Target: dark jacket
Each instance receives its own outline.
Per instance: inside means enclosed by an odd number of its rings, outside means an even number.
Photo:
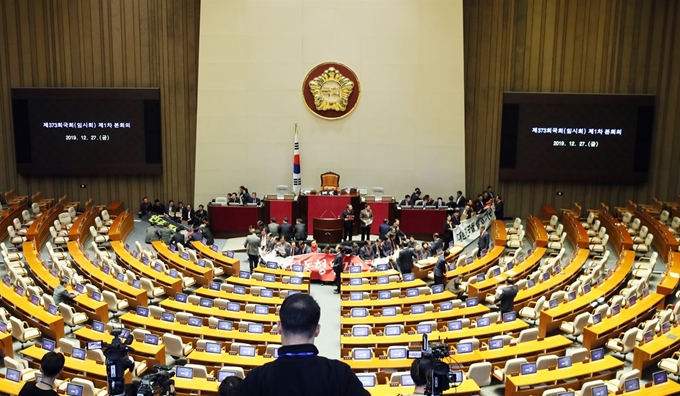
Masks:
[[[279,227],[281,236],[285,237],[286,241],[289,241],[293,239],[294,235],[294,229],[292,225],[290,223],[284,222]]]
[[[478,246],[480,254],[482,250],[488,250],[490,240],[489,233],[485,230],[480,236],[478,240]]]
[[[269,363],[251,370],[236,391],[236,396],[258,396],[281,395],[312,396],[368,396],[369,392],[365,390],[356,375],[346,363],[318,356],[318,349],[312,344],[283,346],[278,350],[279,358]]]
[[[518,292],[518,287],[514,285],[503,288],[499,296],[495,302],[499,307],[499,308],[502,313],[514,311],[514,300]]]
[[[414,249],[407,248],[403,249],[399,252],[397,263],[401,273],[411,273],[414,261],[414,259],[418,259]]]
[[[294,229],[295,227],[295,236],[294,234],[295,239],[299,241],[302,240],[306,240],[307,238],[307,234],[306,225],[302,223],[298,223],[300,224],[295,224]]]

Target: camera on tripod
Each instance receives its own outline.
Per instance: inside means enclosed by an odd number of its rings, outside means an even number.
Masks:
[[[155,373],[148,374],[142,377],[137,393],[137,396],[152,396],[156,395],[163,396],[174,396],[176,393],[174,387],[174,380],[171,379],[176,373],[169,371],[173,368],[170,366],[156,365],[152,366],[159,371]]]
[[[437,396],[442,395],[442,392],[452,387],[456,387],[462,383],[463,379],[463,375],[462,371],[455,371],[451,370],[448,364],[442,361],[442,359],[449,357],[450,353],[446,345],[440,342],[433,342],[429,343],[427,334],[423,334],[422,350],[418,351],[408,350],[408,359],[420,359],[416,374],[427,379],[426,390],[425,395]]]
[[[133,341],[133,335],[126,331],[125,338],[121,341],[122,329],[114,329],[110,332],[113,337],[111,343],[106,343],[102,341],[91,341],[87,343],[87,350],[104,349],[104,355],[106,359],[107,387],[110,396],[122,396],[125,392],[125,383],[124,376],[125,370],[134,370],[134,363],[128,356],[130,352],[134,352],[134,349],[129,346]]]

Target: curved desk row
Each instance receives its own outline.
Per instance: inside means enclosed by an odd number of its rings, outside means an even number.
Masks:
[[[547,309],[540,312],[539,335],[544,337],[554,331],[558,330],[563,321],[572,321],[575,317],[591,308],[591,302],[595,301],[600,298],[607,298],[613,294],[625,281],[629,273],[633,266],[635,255],[633,251],[626,250],[623,254],[623,258],[617,262],[611,277],[607,278],[600,286],[593,286],[590,292],[584,295],[580,295],[574,300],[566,302],[553,309]]]
[[[55,274],[54,270],[50,270],[41,259],[40,255],[35,249],[34,243],[32,242],[24,242],[23,247],[23,251],[25,259],[35,278],[46,293],[53,293],[60,282],[59,274]],[[86,313],[92,320],[108,321],[108,312],[107,303],[96,301],[84,294],[78,294],[74,299],[75,307],[79,311]],[[69,286],[69,290],[73,291],[73,288]],[[36,309],[42,309],[42,307],[36,307]]]
[[[136,288],[124,281],[119,280],[110,273],[105,273],[103,269],[95,265],[85,256],[77,242],[68,241],[68,249],[74,263],[80,268],[82,273],[96,286],[101,290],[108,290],[115,294],[118,299],[126,299],[131,307],[135,308],[140,305],[144,306],[148,305],[148,296],[146,290],[140,288]]]

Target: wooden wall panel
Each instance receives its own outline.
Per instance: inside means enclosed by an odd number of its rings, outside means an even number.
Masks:
[[[0,145],[0,192],[15,188],[24,195],[41,190],[47,198],[66,194],[73,200],[84,202],[91,197],[99,204],[121,199],[129,206],[136,208],[142,196],[166,201],[170,198],[187,202],[193,201],[194,185],[199,19],[200,0],[171,1],[167,0],[71,0],[67,1],[45,0],[3,0],[0,4]],[[163,156],[163,174],[159,176],[144,176],[28,177],[15,173],[10,91],[11,87],[160,87],[161,93]],[[87,188],[79,189],[81,183],[87,184]]]
[[[464,0],[464,20],[466,99],[467,192],[469,196],[491,184],[504,196],[507,216],[524,216],[530,213],[537,214],[540,205],[545,202],[558,207],[569,207],[575,200],[587,208],[593,208],[603,201],[611,205],[623,205],[627,199],[645,203],[656,197],[672,201],[679,192],[680,177],[678,155],[680,149],[680,96],[680,1],[666,0]],[[498,162],[503,91],[655,94],[657,98],[655,129],[649,178],[646,183],[633,185],[602,183],[578,183],[498,181]],[[556,191],[564,191],[564,196],[555,196]]]

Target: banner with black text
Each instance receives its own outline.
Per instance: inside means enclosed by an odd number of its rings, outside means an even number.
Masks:
[[[495,219],[495,214],[492,206],[472,217],[461,221],[461,224],[454,228],[453,232],[454,240],[454,244],[457,245],[467,246],[478,238],[480,234],[479,229],[482,225],[488,230],[491,224]]]

